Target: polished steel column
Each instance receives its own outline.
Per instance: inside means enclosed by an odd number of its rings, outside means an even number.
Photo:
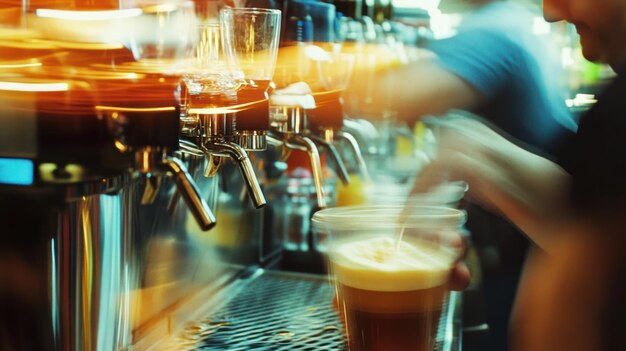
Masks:
[[[134,294],[139,288],[140,267],[135,252],[133,218],[134,186],[120,189],[116,194],[83,196],[67,203],[66,207],[59,213],[58,230],[50,240],[50,279],[51,315],[55,342],[58,350],[119,350],[131,344],[131,334],[133,318]]]

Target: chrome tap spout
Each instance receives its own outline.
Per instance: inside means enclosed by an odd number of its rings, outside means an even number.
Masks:
[[[224,155],[229,157],[235,161],[238,165],[249,195],[256,209],[266,206],[266,200],[262,191],[251,161],[246,151],[240,146],[231,142],[222,141],[218,142],[217,141],[208,144],[202,147],[207,155],[211,155],[216,154],[220,156]]]
[[[166,156],[162,163],[162,167],[173,175],[173,179],[177,186],[178,191],[180,192],[191,213],[201,229],[205,231],[213,227],[216,223],[216,219],[205,200],[202,197],[195,183],[182,162],[178,158]]]
[[[362,153],[355,137],[351,133],[340,131],[336,133],[337,137],[342,139],[346,141],[351,148],[353,152],[361,174],[364,180],[371,180],[367,166]]]
[[[146,183],[142,198],[142,204],[149,204],[153,202],[159,189],[160,179],[164,174],[170,173],[177,187],[178,192],[180,193],[197,223],[202,230],[207,230],[215,225],[216,219],[205,200],[201,197],[198,188],[181,160],[175,157],[168,156],[164,149],[146,147],[134,151],[135,163],[133,169],[146,177]]]
[[[315,187],[318,206],[321,210],[326,207],[325,191],[323,185],[323,175],[319,153],[317,146],[311,139],[305,136],[297,135],[292,135],[289,139],[284,141],[285,145],[289,148],[299,150],[306,151],[309,156],[313,179]]]
[[[344,185],[349,185],[350,179],[347,169],[336,148],[331,141],[329,142],[323,138],[315,136],[311,136],[311,139],[315,142],[328,150],[328,154],[333,160],[336,166],[337,175]]]

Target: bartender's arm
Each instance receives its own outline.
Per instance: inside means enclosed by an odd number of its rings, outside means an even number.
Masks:
[[[456,115],[430,120],[438,127],[439,147],[437,158],[422,170],[415,186],[415,191],[421,191],[444,178],[463,179],[469,183],[469,195],[472,199],[500,212],[515,224],[539,246],[548,252],[552,250],[558,230],[562,224],[573,220],[568,200],[571,176],[555,163],[532,153],[514,144],[477,119]]]
[[[401,116],[419,117],[429,115],[439,115],[453,109],[471,110],[482,103],[484,98],[480,92],[466,81],[437,63],[437,58],[427,59],[402,67],[380,75],[383,82],[380,87],[391,87],[392,103],[395,110],[399,112]]]

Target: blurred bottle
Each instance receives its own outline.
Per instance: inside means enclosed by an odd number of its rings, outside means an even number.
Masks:
[[[372,18],[376,24],[380,24],[388,20],[391,20],[392,16],[392,0],[374,0],[373,9],[373,14]]]
[[[375,0],[364,0],[362,7],[361,15],[358,17],[369,17],[370,19],[374,17],[374,6]]]
[[[330,3],[335,5],[337,13],[341,13],[345,17],[356,19],[360,19],[362,15],[363,7],[363,0],[335,0]]]
[[[310,201],[312,182],[311,178],[294,178],[289,178],[285,193],[275,208],[277,213],[282,213],[282,217],[277,221],[279,226],[278,231],[283,233],[283,246],[285,250],[292,251],[309,251],[310,218],[312,214],[313,207]]]

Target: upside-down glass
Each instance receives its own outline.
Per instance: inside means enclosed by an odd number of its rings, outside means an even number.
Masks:
[[[246,82],[238,93],[238,104],[245,107],[238,115],[237,128],[241,130],[262,130],[269,127],[269,114],[267,104],[268,98],[267,93],[276,65],[280,33],[281,11],[272,9],[250,8],[225,8],[220,11],[220,23],[224,30],[228,31],[229,45],[234,55],[235,60]]]
[[[200,23],[195,25],[195,43],[191,46],[187,56],[187,61],[184,70],[183,79],[186,84],[190,94],[194,95],[203,93],[237,91],[243,82],[243,76],[237,65],[232,47],[229,43],[230,39],[229,37],[230,33],[217,23]]]
[[[195,29],[196,19],[193,1],[177,0],[121,0],[122,9],[139,9],[143,13],[134,19],[130,27],[126,29],[128,33],[126,45],[130,48],[136,60],[141,60],[150,64],[158,65],[167,70],[178,69],[178,65],[185,57],[190,47],[195,40]]]
[[[269,81],[273,75],[276,63],[280,31],[281,11],[271,9],[249,8],[225,8],[220,11],[220,23],[226,31],[230,32],[228,45],[232,47],[235,59],[245,78],[251,80]]]
[[[183,112],[186,115],[230,113],[230,107],[237,104],[236,94],[244,83],[243,76],[236,63],[229,41],[229,32],[224,30],[220,24],[215,22],[197,24],[195,28],[196,32],[196,40],[188,55],[182,76],[184,87],[182,96]]]
[[[326,55],[326,59],[318,60],[317,63],[318,74],[322,85],[326,90],[343,90],[347,88],[350,80],[354,65],[355,55],[348,53],[332,53],[328,52]]]
[[[330,273],[335,282],[340,313],[344,319],[350,351],[370,351],[431,351],[435,344],[435,338],[443,305],[448,295],[447,281],[454,265],[462,252],[460,231],[465,219],[465,213],[457,209],[433,206],[410,206],[408,213],[403,206],[351,206],[321,210],[313,216],[313,227],[318,237],[325,237]]]

